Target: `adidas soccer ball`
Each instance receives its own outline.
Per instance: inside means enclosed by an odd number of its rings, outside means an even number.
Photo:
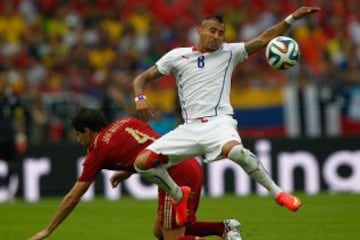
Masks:
[[[298,44],[295,40],[289,37],[283,36],[278,36],[269,42],[266,48],[266,59],[268,63],[271,67],[275,69],[284,70],[292,67],[297,64],[300,57],[300,52]]]

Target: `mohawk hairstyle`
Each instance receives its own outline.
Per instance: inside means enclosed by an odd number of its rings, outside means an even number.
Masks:
[[[208,16],[203,19],[206,20],[215,20],[221,23],[224,23],[223,16],[221,15],[210,15],[212,16]]]

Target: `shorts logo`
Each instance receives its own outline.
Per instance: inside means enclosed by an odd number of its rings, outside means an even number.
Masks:
[[[204,123],[208,122],[208,119],[206,118],[201,118],[201,122]]]

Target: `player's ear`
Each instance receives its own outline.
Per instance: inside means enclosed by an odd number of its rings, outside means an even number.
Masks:
[[[94,132],[89,128],[85,127],[84,130],[83,134],[84,133],[85,134],[89,134]]]
[[[202,28],[201,24],[200,26],[199,24],[196,28],[198,34],[200,35]]]

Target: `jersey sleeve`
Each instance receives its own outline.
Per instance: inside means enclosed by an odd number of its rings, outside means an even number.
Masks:
[[[171,72],[173,68],[174,58],[175,49],[173,50],[172,50],[163,55],[155,64],[159,72],[164,75],[169,75]]]
[[[247,59],[248,57],[248,56],[247,52],[245,48],[245,44],[244,42],[241,42],[237,43],[228,43],[228,46],[232,51],[234,55],[236,62],[241,62]]]
[[[101,171],[102,167],[100,163],[99,158],[94,155],[96,154],[90,153],[85,157],[85,158],[81,175],[79,176],[78,181],[87,182],[91,182],[95,180],[98,173]]]

